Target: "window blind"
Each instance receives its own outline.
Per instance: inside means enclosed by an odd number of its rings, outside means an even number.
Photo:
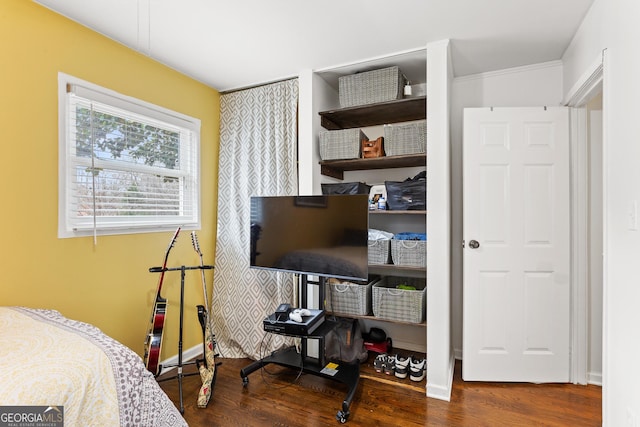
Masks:
[[[159,110],[126,98],[79,85],[66,84],[66,130],[64,146],[65,200],[65,233],[79,235],[111,230],[149,229],[199,224],[199,172],[199,125],[169,112]]]

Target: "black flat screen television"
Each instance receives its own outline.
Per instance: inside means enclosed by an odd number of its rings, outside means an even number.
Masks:
[[[251,197],[251,226],[250,267],[330,277],[351,280],[368,280],[368,195],[354,195],[288,196]]]

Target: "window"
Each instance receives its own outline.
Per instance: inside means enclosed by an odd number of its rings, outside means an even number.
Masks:
[[[59,79],[60,141],[59,174],[59,237],[146,232],[179,226],[200,227],[199,202],[199,120],[135,99],[125,96],[61,73]]]

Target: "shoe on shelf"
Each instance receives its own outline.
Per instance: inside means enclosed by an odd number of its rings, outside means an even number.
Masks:
[[[395,355],[395,376],[402,379],[407,378],[410,359],[407,357],[403,357],[399,355]]]
[[[384,366],[384,373],[388,375],[393,375],[395,368],[395,366],[396,356],[387,356],[386,364]]]
[[[410,380],[417,382],[421,381],[425,378],[426,372],[426,359],[422,359],[411,357],[409,367],[409,372]]]
[[[387,363],[388,358],[388,354],[378,354],[374,360],[373,364],[375,371],[379,373],[384,372],[385,367]]]

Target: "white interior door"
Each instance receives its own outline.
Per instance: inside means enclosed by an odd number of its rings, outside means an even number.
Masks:
[[[465,242],[463,265],[463,379],[485,381],[568,382],[570,373],[570,229],[569,111],[565,107],[540,108],[484,108],[464,109],[463,197],[463,234]]]

